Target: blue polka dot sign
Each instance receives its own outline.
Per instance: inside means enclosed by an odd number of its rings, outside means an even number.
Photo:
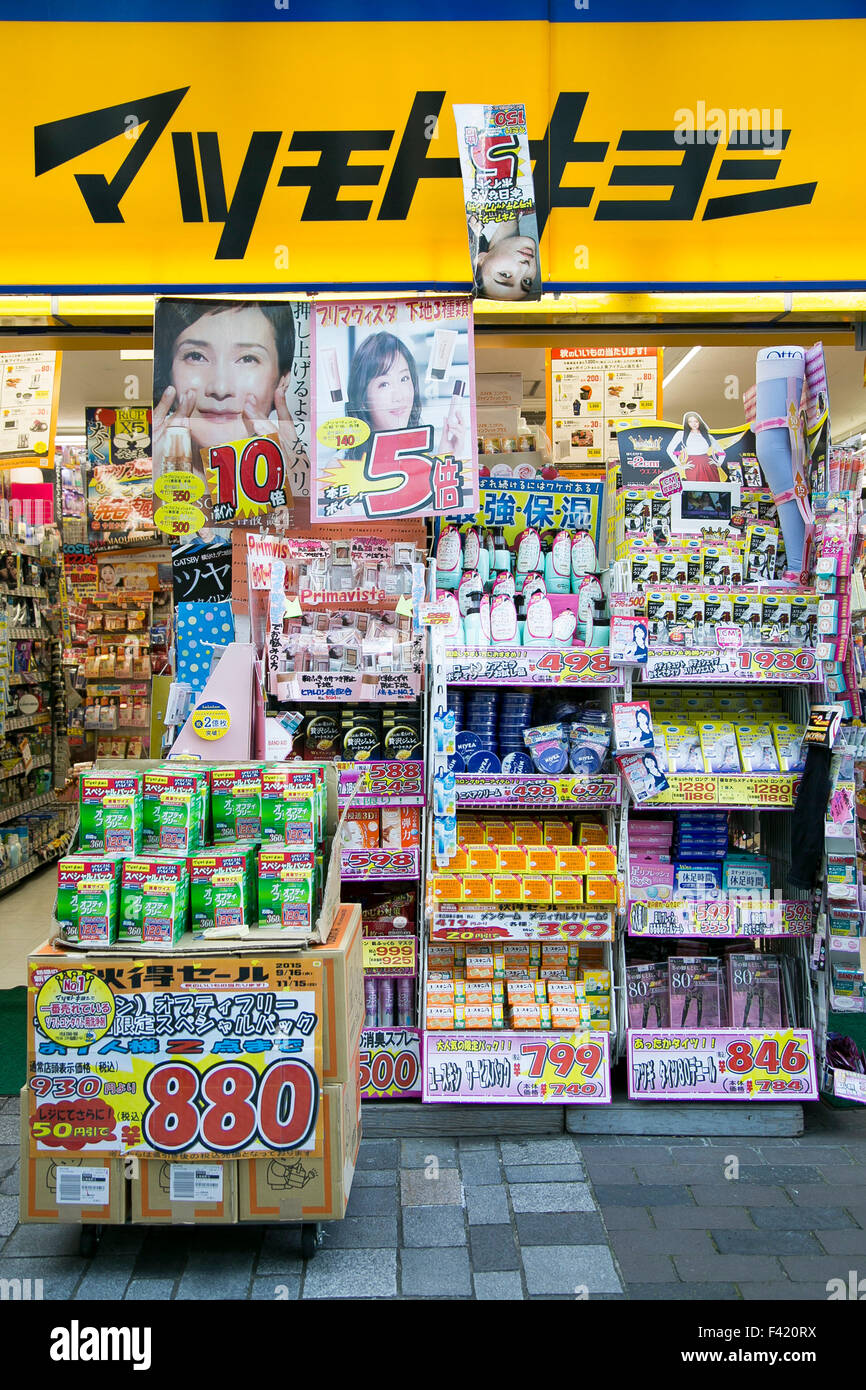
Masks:
[[[189,685],[196,691],[202,691],[210,674],[214,648],[226,646],[234,641],[234,622],[230,603],[225,601],[211,603],[197,602],[180,602],[176,609],[176,630],[177,680]]]

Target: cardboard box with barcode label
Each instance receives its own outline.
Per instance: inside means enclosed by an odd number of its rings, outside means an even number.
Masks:
[[[343,904],[337,910],[332,928],[326,942],[298,953],[301,960],[321,959],[323,966],[323,1082],[327,1085],[347,1082],[358,1075],[360,1038],[364,1020],[363,946],[361,927],[361,910],[359,905]]]
[[[27,1087],[21,1092],[21,1145],[19,1218],[22,1223],[123,1224],[126,1218],[127,1196],[123,1159],[66,1152],[34,1157],[30,1153]]]
[[[205,1223],[234,1224],[238,1218],[237,1187],[237,1161],[229,1159],[178,1162],[161,1158],[134,1158],[130,1160],[131,1178],[131,1220],[133,1224],[200,1224]]]
[[[295,1151],[280,1155],[238,1161],[239,1215],[240,1222],[292,1222],[342,1219],[348,1203],[361,1136],[361,1107],[358,1072],[353,1080],[341,1085],[326,1085],[320,1093],[321,1120],[320,1137],[313,1153]]]

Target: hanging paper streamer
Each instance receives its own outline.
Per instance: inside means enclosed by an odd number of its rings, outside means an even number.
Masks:
[[[508,106],[454,105],[475,291],[480,298],[504,301],[538,300],[542,295],[535,196],[529,148],[525,107],[522,103]]]
[[[180,602],[176,610],[176,681],[188,684],[196,691],[202,691],[210,673],[214,647],[224,647],[234,641],[234,622],[230,602],[206,603]]]

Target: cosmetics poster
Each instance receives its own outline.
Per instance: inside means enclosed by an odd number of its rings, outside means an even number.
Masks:
[[[89,406],[85,408],[85,429],[87,460],[87,515],[91,543],[101,549],[151,544],[157,538],[153,518],[153,477],[151,451],[151,410],[149,406]]]
[[[31,351],[0,354],[0,461],[16,458],[53,459],[52,428],[56,414],[56,398],[59,385],[59,355],[52,352]]]
[[[548,361],[548,416],[551,422],[553,459],[559,468],[604,466],[605,461],[619,458],[617,426],[655,419],[659,408],[658,389],[661,349],[641,346],[625,347],[571,347],[550,349]]]
[[[214,300],[164,297],[156,300],[154,319],[153,475],[158,496],[167,507],[174,501],[173,480],[165,475],[189,474],[187,489],[179,479],[180,505],[190,508],[188,529],[176,532],[185,536],[214,523],[210,488],[202,453],[250,437],[244,416],[261,436],[274,436],[286,462],[288,487],[293,498],[309,495],[309,428],[311,401],[310,338],[310,308],[307,302],[264,300]]]
[[[421,300],[315,302],[312,321],[313,435],[311,521],[362,522],[475,512],[479,502],[476,428],[472,302],[468,297],[451,296]]]
[[[618,423],[613,427],[617,436],[622,488],[653,487],[659,475],[676,469],[686,481],[694,483],[737,483],[748,488],[761,489],[763,482],[757,459],[754,435],[747,424],[733,428],[710,428],[697,411],[688,411],[680,423],[655,420]]]
[[[538,227],[525,107],[522,103],[504,106],[454,105],[474,289],[479,298],[501,301],[537,301],[541,296],[541,281]]]

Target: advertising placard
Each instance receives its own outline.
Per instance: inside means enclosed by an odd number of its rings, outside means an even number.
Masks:
[[[622,683],[622,673],[610,665],[608,648],[545,649],[539,648],[446,647],[444,655],[445,679],[450,683],[544,685],[592,685],[598,687],[615,686]]]
[[[59,363],[55,352],[27,351],[0,354],[0,463],[13,457],[48,462],[55,403],[55,378],[59,379]]]
[[[153,467],[151,455],[151,410],[149,406],[112,407],[108,406],[87,406],[85,410],[85,431],[87,455],[87,514],[91,543],[100,548],[150,544],[156,537],[154,518]]]
[[[29,1121],[32,1153],[72,1151],[84,1154],[252,1155],[290,1150],[313,1151],[317,1141],[322,1050],[322,964],[288,956],[255,959],[205,954],[199,957],[151,958],[99,957],[31,959],[29,967],[28,1062]]]
[[[748,425],[711,429],[696,411],[687,411],[680,424],[652,419],[627,420],[613,427],[617,436],[622,486],[627,488],[652,487],[659,475],[675,468],[686,482],[701,484],[736,483],[744,486],[761,487],[761,476],[757,461],[755,437]]]
[[[382,937],[364,938],[363,943],[363,966],[364,974],[377,974],[386,976],[413,975],[417,972],[417,938],[413,937]]]
[[[312,323],[313,401],[313,521],[368,521],[469,512],[478,508],[477,446],[475,424],[472,300],[466,297],[453,296],[420,300],[315,302]]]
[[[597,551],[600,544],[601,515],[604,483],[596,480],[579,481],[560,478],[549,480],[539,477],[531,464],[521,464],[520,454],[496,458],[496,475],[481,477],[480,482],[480,510],[476,520],[487,529],[501,528],[509,545],[514,549],[519,535],[524,529],[586,531],[592,535]]]
[[[811,649],[785,648],[759,648],[682,650],[651,648],[643,674],[644,681],[708,681],[721,679],[726,681],[757,680],[778,683],[815,683],[820,679],[815,651]]]
[[[355,807],[387,805],[424,805],[426,799],[424,779],[424,763],[419,760],[376,761],[366,764],[340,762],[336,764],[338,779],[338,798],[341,804],[352,798]]]
[[[608,347],[553,348],[550,353],[549,397],[554,462],[561,467],[603,466],[606,460],[619,457],[615,424],[656,418],[660,350],[644,346]]]
[[[738,1029],[704,1033],[646,1030],[627,1030],[628,1091],[630,1099],[651,1100],[707,1099],[740,1101],[757,1100],[818,1100],[813,1034],[808,1028],[773,1031]]]
[[[421,1098],[421,1029],[409,1027],[364,1029],[361,1034],[360,1051],[360,1086],[362,1098],[368,1100],[405,1100]]]
[[[575,1034],[515,1032],[437,1034],[428,1030],[424,1035],[423,1101],[427,1102],[516,1104],[523,1103],[579,1104],[608,1104],[611,1100],[609,1050],[609,1035],[604,1032]]]
[[[531,774],[510,776],[506,775],[475,776],[456,774],[457,804],[463,807],[522,807],[526,806],[594,808],[617,805],[620,801],[620,778],[615,774],[580,775],[561,777],[549,777]]]
[[[657,804],[676,805],[694,804],[725,807],[773,807],[788,808],[793,806],[801,775],[792,773],[766,774],[677,774],[667,773],[668,789],[659,793],[655,799]]]
[[[494,910],[477,909],[466,911],[453,907],[437,907],[432,922],[430,934],[432,940],[447,942],[545,940],[555,940],[600,942],[613,940],[613,918],[610,909],[583,907],[569,911],[562,909],[538,909],[531,911],[501,907]]]
[[[745,896],[691,901],[670,899],[659,903],[632,901],[628,908],[628,932],[629,936],[671,938],[685,936],[731,938],[791,937],[808,935],[812,928],[812,913],[809,903],[804,901],[767,901]]]
[[[343,850],[341,854],[341,876],[343,880],[392,879],[417,879],[420,874],[420,850],[417,846],[401,850],[383,849],[363,849]]]

